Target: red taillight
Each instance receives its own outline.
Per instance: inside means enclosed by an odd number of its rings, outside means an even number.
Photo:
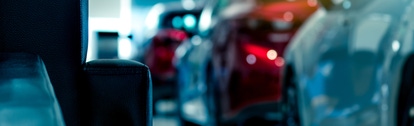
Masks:
[[[177,30],[172,31],[168,32],[170,38],[171,38],[179,42],[183,42],[186,38],[187,40],[187,34],[183,31]]]
[[[266,54],[268,59],[271,60],[275,60],[277,58],[278,54],[275,50],[271,49],[269,50],[268,50]]]
[[[245,51],[250,54],[252,54],[259,57],[266,58],[267,56],[266,57],[267,51],[270,49],[260,46],[249,43],[245,43],[244,46]]]
[[[275,65],[279,67],[285,66],[284,65],[285,63],[284,58],[280,57],[279,57],[275,59]]]
[[[245,47],[243,47],[246,53],[248,53],[248,56],[251,55],[255,56],[255,58],[260,59],[267,59],[272,60],[276,59],[277,55],[278,55],[276,51],[272,49],[256,45],[249,43],[244,43],[243,46]]]
[[[243,46],[243,48],[246,54],[245,55],[246,59],[245,57],[246,62],[250,65],[253,65],[259,62],[261,63],[259,64],[270,65],[275,65],[278,67],[280,67],[284,65],[284,60],[283,58],[279,56],[278,52],[276,50],[260,46],[249,43],[244,43]]]

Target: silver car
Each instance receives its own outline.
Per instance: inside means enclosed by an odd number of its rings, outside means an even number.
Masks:
[[[284,104],[282,108],[285,112],[287,123],[289,125],[318,126],[350,126],[354,125],[363,126],[390,126],[394,125],[403,126],[414,125],[414,119],[414,26],[414,0],[319,0],[322,6],[303,26],[292,41],[285,53],[285,65],[283,77],[283,100]]]

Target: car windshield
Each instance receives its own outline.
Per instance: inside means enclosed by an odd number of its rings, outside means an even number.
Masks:
[[[206,35],[210,29],[212,25],[214,25],[215,22],[217,17],[224,11],[232,6],[232,5],[237,4],[241,4],[245,3],[253,5],[256,4],[268,4],[276,2],[284,1],[286,0],[216,0],[218,1],[211,0],[209,5],[207,5],[205,9],[203,11],[200,18],[201,18],[199,23],[200,23],[199,31],[201,35]],[[238,11],[241,8],[237,8]]]

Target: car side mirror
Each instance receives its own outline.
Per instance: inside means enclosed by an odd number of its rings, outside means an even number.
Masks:
[[[335,5],[332,0],[319,0],[320,5],[322,6],[327,10],[331,10]]]

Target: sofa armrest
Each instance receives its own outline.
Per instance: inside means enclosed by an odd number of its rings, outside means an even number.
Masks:
[[[102,60],[96,60],[86,63],[84,67],[86,84],[85,87],[87,87],[82,93],[87,97],[85,101],[89,104],[86,114],[88,122],[91,125],[103,126],[107,125],[110,126],[114,125],[133,126],[152,126],[152,86],[150,72],[147,66],[139,62],[128,60],[123,60],[106,59]]]

